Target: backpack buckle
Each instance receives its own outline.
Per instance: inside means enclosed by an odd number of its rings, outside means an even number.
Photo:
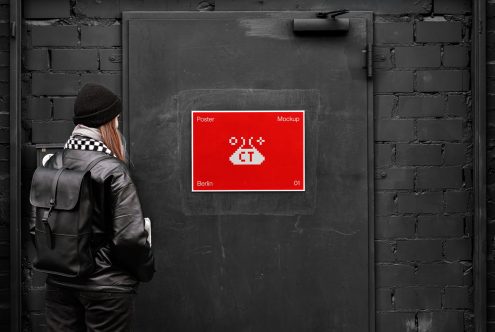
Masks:
[[[49,203],[50,205],[50,207],[48,211],[47,218],[45,219],[49,219],[48,218],[51,214],[52,211],[55,206],[55,198],[51,198]]]
[[[49,209],[43,216],[42,221],[44,228],[45,233],[46,235],[47,245],[51,250],[53,245],[52,240],[52,233],[50,225],[48,221],[49,218],[56,203],[54,198],[51,198],[49,204],[50,202],[50,206]]]

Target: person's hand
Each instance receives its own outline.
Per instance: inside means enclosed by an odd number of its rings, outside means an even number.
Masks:
[[[151,247],[151,220],[149,218],[145,217],[144,219],[145,223],[145,229],[148,233],[148,237],[147,240]]]

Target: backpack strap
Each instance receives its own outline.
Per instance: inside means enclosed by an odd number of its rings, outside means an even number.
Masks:
[[[90,163],[88,165],[85,170],[87,173],[87,171],[91,171],[92,168],[101,161],[105,159],[111,158],[110,157],[109,155],[105,155],[100,157],[99,157],[95,159]]]
[[[58,169],[56,174],[52,183],[51,189],[50,208],[43,213],[42,219],[42,223],[44,226],[44,230],[46,234],[47,246],[51,249],[53,245],[52,240],[52,233],[51,228],[49,222],[49,218],[53,209],[56,204],[56,198],[58,183],[61,175],[64,170],[63,166],[62,168]]]

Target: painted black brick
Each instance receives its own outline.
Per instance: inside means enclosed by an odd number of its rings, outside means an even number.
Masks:
[[[493,31],[488,31],[487,34],[487,61],[493,61],[495,58],[495,32]],[[493,93],[495,91],[491,90],[488,90]]]
[[[416,27],[416,42],[462,42],[462,22],[427,22],[417,22]]]
[[[107,87],[116,94],[119,95],[121,94],[121,87],[122,83],[120,74],[110,74],[94,73],[89,74],[81,74],[81,86],[87,83],[97,83]]]
[[[396,145],[396,157],[398,165],[440,165],[442,162],[442,146],[438,144],[406,144],[400,143]]]
[[[0,50],[3,51],[8,51],[10,46],[9,39],[10,38],[6,37],[0,36]]]
[[[0,67],[0,82],[3,82],[8,83],[10,79],[9,73],[9,69],[5,67]],[[1,92],[4,96],[8,95],[8,91],[6,90],[5,90]],[[8,88],[9,85],[7,84],[4,85]]]
[[[437,287],[409,287],[407,288],[397,288],[395,291],[395,301],[397,310],[412,309],[441,309],[441,288]]]
[[[397,102],[397,97],[393,95],[376,95],[374,98],[374,113],[375,119],[390,119],[392,116],[392,112],[394,107]]]
[[[10,119],[10,118],[9,114],[5,113],[0,113],[0,127],[9,127]]]
[[[174,1],[152,0],[137,1],[133,0],[108,0],[102,1],[82,0],[78,0],[74,10],[79,14],[90,17],[105,18],[121,18],[121,11],[137,10],[144,11],[149,10],[153,11],[162,10],[169,10],[167,11],[178,10],[180,11],[187,10],[213,9],[214,7],[209,6],[207,1],[189,2],[191,1]],[[274,6],[274,10],[280,10],[280,3],[274,2],[267,2],[263,4],[264,10],[270,10],[269,8]],[[253,3],[246,2],[247,10],[252,10]],[[236,2],[234,6],[238,11],[242,4]],[[305,4],[306,3],[298,3],[298,9],[303,9]],[[290,4],[284,3],[284,7],[290,6]]]
[[[38,73],[36,72],[32,74],[32,95],[76,95],[79,89],[79,85],[80,77],[78,74],[58,73]]]
[[[445,194],[446,212],[450,213],[463,212],[468,212],[468,206],[470,197],[470,193],[466,191],[447,191]]]
[[[377,331],[382,332],[386,332],[409,331],[414,332],[418,330],[415,327],[415,312],[379,312],[376,316],[376,327]]]
[[[431,326],[431,331],[442,331],[457,332],[461,332],[465,331],[464,326],[464,311],[436,311],[432,312],[418,312],[418,326]]]
[[[414,168],[389,168],[387,169],[376,170],[377,174],[375,178],[375,185],[377,190],[390,189],[407,189],[411,190],[414,186]]]
[[[456,309],[465,309],[472,308],[472,304],[470,300],[469,287],[446,287],[445,292],[443,298],[443,305],[445,308]]]
[[[471,0],[459,0],[455,1],[449,0],[435,0],[433,9],[435,14],[463,14],[471,12]]]
[[[377,192],[379,193],[375,193],[375,212],[377,216],[384,216],[393,214],[397,209],[396,210],[395,199],[395,193],[387,192]]]
[[[0,19],[3,19],[8,20],[10,16],[10,9],[8,5],[6,5],[11,1],[7,0],[2,0],[4,3],[0,3]],[[6,1],[7,4],[5,4]]]
[[[122,68],[122,51],[119,49],[100,49],[99,51],[100,65],[100,69],[103,70],[111,70],[120,71]]]
[[[79,42],[78,29],[76,26],[31,26],[31,37],[33,46],[77,46]]]
[[[25,118],[29,120],[49,120],[51,117],[51,108],[52,108],[50,99],[46,98],[41,98],[29,97],[26,101],[26,111]]]
[[[464,165],[466,162],[467,146],[466,144],[456,143],[446,143],[444,148],[445,160],[445,164],[446,166],[457,165]]]
[[[23,54],[23,60],[24,68],[28,70],[49,70],[49,55],[47,49],[28,49]]]
[[[52,121],[50,122],[33,122],[32,129],[32,143],[36,144],[41,143],[64,143],[70,135],[74,126],[72,122],[68,121]]]
[[[4,52],[0,51],[0,66],[5,67],[9,66],[10,62],[10,56],[9,52]]]
[[[10,111],[9,106],[10,108],[9,101],[9,97],[7,96],[0,96],[0,112],[8,112]]]
[[[0,174],[8,174],[10,169],[10,166],[8,161],[5,160],[1,161],[0,159]],[[0,248],[0,252],[2,249],[3,248]],[[0,255],[1,257],[1,252]]]
[[[444,115],[445,101],[443,96],[437,95],[418,95],[414,96],[400,96],[398,106],[398,113],[400,117],[422,117],[431,116],[438,117]]]
[[[376,93],[399,92],[413,92],[413,71],[390,71],[380,70],[375,72],[374,87]]]
[[[489,247],[487,264],[488,266],[488,309],[489,331],[495,330],[495,297],[492,295],[495,288],[495,277],[494,279],[495,266],[493,256],[494,251],[495,225],[492,221],[495,219],[494,188],[495,179],[493,177],[493,163],[495,152],[490,146],[493,146],[495,141],[495,132],[493,128],[491,112],[488,112],[488,119],[487,142],[489,147],[487,152],[488,170],[488,197],[487,208],[488,230],[487,238]],[[492,62],[495,58],[495,34],[493,31],[495,28],[495,3],[491,2],[487,2],[487,10],[488,24],[487,28],[489,31],[487,34],[487,60]],[[488,89],[487,107],[489,111],[494,109],[495,101],[495,91],[492,79],[495,75],[494,67],[492,63],[487,63]]]
[[[81,26],[81,45],[85,46],[112,47],[121,45],[121,29],[120,25],[114,25],[110,26]]]
[[[393,310],[394,308],[392,300],[393,289],[387,288],[383,288],[385,289],[377,289],[375,294],[376,302],[376,308],[378,311]]]
[[[388,167],[392,165],[393,161],[393,145],[391,144],[375,144],[374,155],[375,153],[375,167],[378,168]]]
[[[391,120],[379,120],[375,122],[376,130],[376,141],[410,141],[414,139],[414,120],[405,120],[393,119]]]
[[[417,125],[418,139],[425,141],[425,140],[446,141],[455,141],[463,139],[463,121],[459,119],[418,119]]]
[[[417,174],[417,187],[423,189],[437,189],[460,188],[462,185],[463,176],[462,172],[462,168],[453,166],[454,167],[418,167]]]
[[[398,43],[402,44],[411,43],[413,40],[413,22],[399,23],[394,22],[392,23],[375,23],[374,27],[375,41],[376,44],[391,43]]]
[[[463,239],[447,239],[445,242],[445,255],[447,260],[452,261],[465,260],[469,260],[469,261],[473,259],[472,254],[472,239],[468,238]]]
[[[394,286],[394,287],[415,285],[417,284],[417,280],[415,272],[415,268],[411,265],[407,264],[377,264],[376,267],[376,287],[381,287]]]
[[[443,241],[441,240],[434,240],[418,239],[416,240],[401,240],[397,241],[397,259],[401,261],[420,261],[424,262],[433,261],[437,261],[442,259]]]
[[[459,94],[450,94],[448,95],[447,106],[447,115],[452,116],[462,117],[466,117],[467,113],[468,107],[465,95]]]
[[[430,13],[432,6],[432,0],[403,1],[391,0],[381,0],[380,2],[368,1],[357,1],[335,0],[331,2],[332,8],[346,8],[350,10],[371,10],[380,13],[393,14]],[[317,0],[308,0],[304,1],[296,0],[274,0],[261,2],[257,1],[215,0],[215,10],[279,10],[283,9],[316,10],[328,10],[328,3]],[[126,3],[134,3],[134,0],[120,0]],[[174,6],[175,7],[175,1],[169,3]],[[150,0],[153,1],[161,1],[159,0]]]
[[[9,150],[9,146],[7,145],[0,145],[0,160],[8,160],[10,152]]]
[[[415,222],[416,222],[414,217],[400,216],[390,216],[388,217],[377,217],[375,220],[375,235],[377,239],[402,238],[410,238],[414,237],[415,231]]]
[[[464,187],[467,188],[467,189],[472,188],[473,175],[473,171],[472,166],[464,166],[463,169],[464,183]]]
[[[373,56],[373,64],[374,68],[387,69],[389,69],[393,67],[393,65],[391,57],[391,48],[387,47],[374,47]]]
[[[120,6],[120,0],[93,1],[94,0],[78,0],[74,9],[76,13],[82,15],[91,17],[108,18],[116,18],[120,17],[121,13]]]
[[[53,98],[53,115],[55,120],[72,120],[73,114],[73,110],[75,99],[75,97],[65,97],[63,98]]]
[[[470,81],[470,76],[469,71],[465,70],[430,70],[426,71],[416,71],[416,91],[423,92],[466,91],[469,89]]]
[[[444,216],[434,215],[422,215],[418,217],[417,232],[418,237],[461,237],[464,233],[464,217],[457,215]]]
[[[0,23],[0,36],[7,37],[11,36],[10,35],[10,32],[9,23],[1,22]]]
[[[95,49],[54,49],[51,51],[52,59],[52,70],[97,70],[99,65],[98,56],[98,51]]]
[[[438,213],[442,212],[443,208],[443,194],[440,192],[426,192],[424,193],[398,193],[397,199],[398,205],[398,211],[402,213]]]
[[[416,273],[417,281],[420,285],[434,285],[443,286],[447,285],[454,286],[463,286],[465,283],[465,266],[459,263],[456,262],[452,263],[440,263],[420,264]]]
[[[444,48],[444,52],[442,62],[445,67],[467,67],[469,64],[469,48],[465,46],[445,45]]]
[[[45,18],[64,18],[70,16],[70,1],[64,0],[45,0],[41,1],[37,0],[28,0],[23,2],[23,17],[32,19]]]
[[[9,184],[10,179],[6,177],[0,177],[0,198],[6,198],[8,196],[10,183]],[[3,197],[2,196],[3,194]]]
[[[395,47],[395,60],[397,67],[407,68],[410,67],[439,67],[441,60],[441,51],[439,45],[435,45],[431,46],[421,46],[399,47]]]
[[[395,256],[395,242],[391,241],[389,241],[375,240],[375,256],[377,261],[384,262],[391,262],[395,261],[396,257]]]
[[[10,139],[10,133],[8,128],[0,128],[0,143],[4,143],[8,144]]]

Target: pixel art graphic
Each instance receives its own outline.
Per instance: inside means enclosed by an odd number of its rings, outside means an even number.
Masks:
[[[305,191],[304,172],[305,167],[304,148],[304,111],[196,111],[192,112],[192,144],[191,148],[192,158],[192,191]]]

